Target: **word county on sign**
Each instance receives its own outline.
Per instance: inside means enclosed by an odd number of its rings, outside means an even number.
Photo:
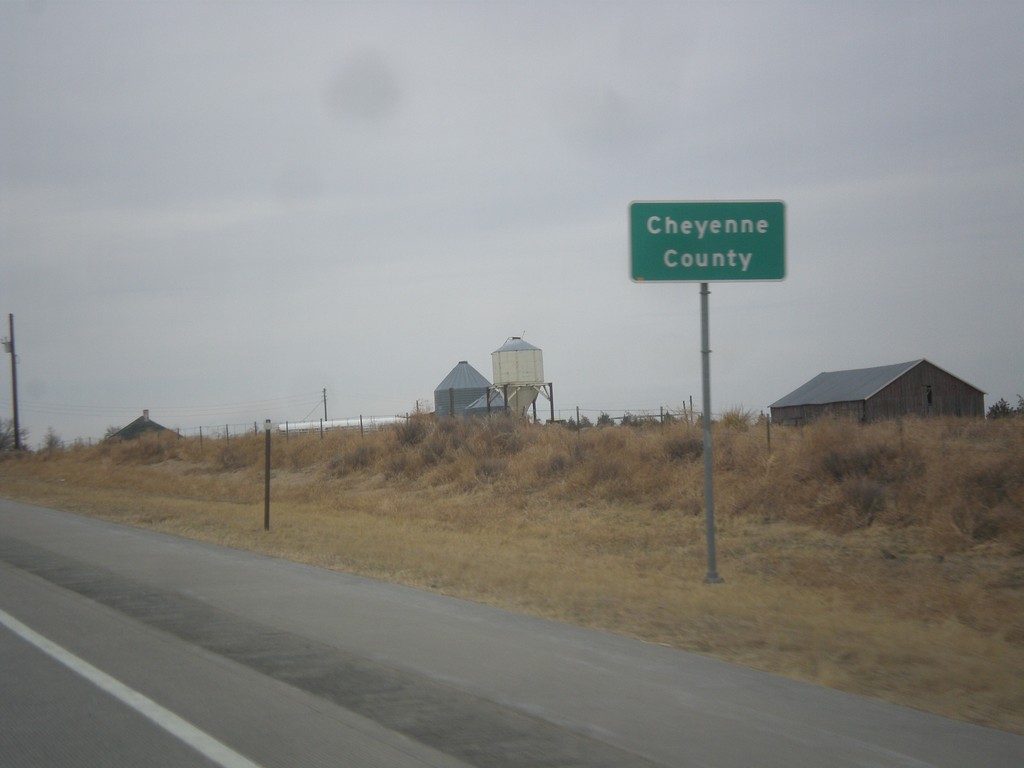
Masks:
[[[631,276],[634,281],[673,281],[700,282],[746,280],[760,281],[781,280],[785,278],[785,207],[782,201],[710,201],[706,202],[633,202],[630,206]]]

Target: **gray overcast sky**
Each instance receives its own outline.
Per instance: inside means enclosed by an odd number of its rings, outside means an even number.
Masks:
[[[61,438],[98,437],[149,409],[154,420],[179,428],[313,418],[324,387],[331,418],[404,413],[425,399],[461,359],[491,379],[491,353],[515,334],[541,348],[559,416],[673,407],[701,399],[700,300],[697,283],[634,284],[629,278],[628,205],[633,200],[784,200],[787,214],[787,280],[713,283],[710,297],[713,407],[761,410],[821,371],[898,363],[924,357],[987,392],[986,404],[1024,392],[1024,45],[1024,3],[1006,2],[472,2],[0,2],[0,314],[14,313],[22,420],[36,446],[51,426]],[[2,385],[0,413],[10,418],[10,387]]]

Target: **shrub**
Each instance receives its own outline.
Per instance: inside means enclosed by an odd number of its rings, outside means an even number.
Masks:
[[[548,458],[546,463],[543,467],[542,474],[549,476],[556,476],[565,474],[572,466],[573,461],[569,455],[562,453],[556,453]]]
[[[374,446],[365,443],[361,443],[352,450],[345,454],[345,460],[348,465],[354,469],[363,469],[372,465],[377,456],[377,451]]]
[[[483,422],[478,426],[474,424],[470,441],[474,454],[481,456],[492,455],[511,456],[517,454],[524,446],[524,430],[521,424],[514,418],[503,416],[497,416]]]
[[[564,424],[564,426],[571,430],[576,431],[593,426],[593,424],[587,416],[581,415],[578,422],[573,418],[568,419]]]
[[[866,477],[878,471],[888,468],[898,457],[895,450],[884,444],[871,444],[867,445],[837,445],[825,451],[821,459],[821,466],[833,480],[839,481],[849,477]]]
[[[5,419],[0,419],[0,451],[13,451],[17,442],[23,450],[27,447],[28,431],[19,425],[18,434],[18,440],[15,441],[14,428],[13,420]]]
[[[672,461],[687,461],[699,459],[703,454],[703,438],[697,435],[685,434],[673,434],[665,440],[664,446],[665,452]]]
[[[1018,405],[1015,407],[1011,406],[1004,397],[991,406],[987,413],[988,419],[1004,418],[1014,416],[1020,416],[1024,415],[1024,396],[1017,395]]]
[[[340,450],[329,457],[326,462],[325,470],[328,475],[340,478],[367,469],[373,465],[379,455],[376,446],[362,441],[350,450]]]
[[[439,464],[449,458],[452,452],[452,446],[451,441],[448,435],[436,429],[430,433],[430,435],[419,444],[419,452],[423,460],[424,464],[429,465]]]
[[[507,468],[507,462],[501,459],[495,458],[490,458],[486,459],[482,459],[477,462],[475,474],[479,479],[490,482],[501,476]]]
[[[756,422],[757,414],[750,410],[746,410],[741,407],[736,407],[726,410],[720,417],[719,422],[724,428],[743,431],[749,429]]]
[[[427,417],[417,416],[413,416],[402,423],[395,426],[394,431],[400,444],[404,446],[415,446],[424,440],[429,430]]]
[[[216,455],[215,460],[217,468],[226,471],[236,471],[245,468],[251,464],[249,458],[240,446],[231,444],[226,441],[224,441]]]
[[[64,449],[64,444],[62,440],[52,427],[48,429],[44,439],[42,449],[51,454]]]
[[[626,412],[621,419],[621,426],[643,427],[647,426],[658,425],[659,421],[656,417],[644,414],[636,415]]]
[[[871,525],[877,514],[883,510],[886,500],[886,489],[884,485],[868,478],[857,478],[846,485],[846,494],[849,505],[853,513],[853,520],[856,527]]]

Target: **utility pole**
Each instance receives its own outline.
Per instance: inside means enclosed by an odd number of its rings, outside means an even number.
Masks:
[[[13,405],[13,421],[14,445],[16,452],[21,450],[21,442],[17,393],[17,373],[16,366],[17,360],[16,356],[13,313],[9,314],[9,338],[3,339],[3,344],[5,349],[11,356],[12,399]]]
[[[323,390],[324,420],[325,422],[328,420],[327,407],[326,387]]]

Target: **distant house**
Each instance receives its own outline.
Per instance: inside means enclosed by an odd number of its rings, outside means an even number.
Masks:
[[[770,406],[772,423],[786,425],[800,425],[824,415],[844,416],[863,421],[872,421],[903,416],[959,416],[984,417],[984,392],[924,359],[877,367],[821,373],[803,385]]]
[[[135,439],[148,432],[159,432],[166,431],[167,428],[151,420],[148,409],[143,411],[141,416],[116,432],[110,435],[107,439],[114,440],[130,440]]]

